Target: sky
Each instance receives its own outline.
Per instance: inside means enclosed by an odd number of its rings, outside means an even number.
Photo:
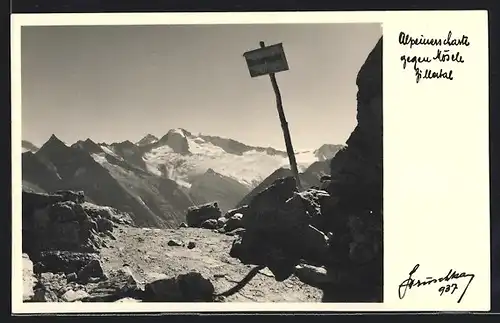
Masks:
[[[283,134],[276,107],[276,99],[268,75],[251,78],[242,53],[258,48],[261,40],[268,45],[282,43],[290,69],[276,74],[294,150],[315,149],[326,143],[343,145],[356,125],[356,76],[365,59],[383,33],[380,24],[255,24],[251,25],[174,25],[138,26],[24,26],[21,33],[22,127],[22,137],[40,147],[53,134],[68,144],[89,138],[97,142],[137,141],[149,133],[161,137],[173,128],[183,128],[195,134],[199,133],[235,139],[249,145],[285,149]]]

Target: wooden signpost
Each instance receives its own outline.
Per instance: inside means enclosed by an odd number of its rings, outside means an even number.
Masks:
[[[289,158],[290,166],[296,180],[297,187],[301,192],[302,188],[299,176],[298,170],[287,121],[283,110],[281,94],[276,80],[275,73],[288,70],[289,68],[283,48],[282,43],[277,44],[266,47],[264,42],[261,40],[259,49],[249,51],[243,54],[246,60],[251,78],[268,74],[270,78],[276,97],[277,108],[284,136],[287,153]]]

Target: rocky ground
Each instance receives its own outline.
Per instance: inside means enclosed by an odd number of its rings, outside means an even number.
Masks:
[[[120,274],[127,279],[130,274],[142,290],[147,284],[193,271],[200,273],[213,284],[216,294],[225,291],[232,287],[246,275],[253,266],[243,264],[238,260],[230,257],[228,252],[235,237],[222,234],[205,229],[189,228],[181,228],[177,230],[140,228],[121,225],[114,230],[115,240],[108,237],[104,238],[105,246],[100,253],[100,261],[106,280],[91,280],[86,283],[71,281],[71,274],[44,272],[37,277],[28,270],[33,264],[26,255],[23,256],[25,273],[25,297],[27,301],[52,301],[63,302],[86,301],[100,301],[103,294],[110,297],[112,301],[125,302],[125,301],[142,302],[141,298],[126,294],[120,290],[122,283],[112,275]],[[303,283],[295,276],[284,282],[277,282],[270,270],[264,269],[244,288],[235,294],[226,298],[219,298],[215,301],[245,302],[321,302],[322,291]],[[188,243],[194,243],[194,247],[189,250]],[[109,285],[103,291],[102,286]],[[32,292],[29,286],[35,286]]]
[[[122,226],[115,231],[117,240],[110,242],[109,247],[102,250],[103,267],[105,271],[118,269],[128,264],[140,282],[149,282],[162,278],[174,277],[181,273],[192,271],[198,272],[211,281],[215,288],[215,293],[221,293],[232,287],[246,275],[253,266],[243,264],[237,259],[230,257],[229,252],[235,237],[215,232],[211,230],[194,228],[182,228],[174,230],[135,228]],[[268,269],[264,269],[241,290],[235,294],[221,301],[264,302],[314,302],[321,301],[322,294],[320,290],[303,283],[297,277],[293,277],[285,282],[277,282],[272,273]],[[189,249],[190,242],[193,247]]]
[[[37,245],[49,246],[43,250],[28,249],[32,256],[23,253],[23,280],[24,286],[23,299],[27,302],[86,302],[115,301],[119,302],[164,301],[271,302],[321,302],[322,291],[303,282],[295,275],[283,282],[278,282],[271,271],[263,268],[243,289],[227,297],[214,297],[234,286],[255,266],[244,264],[229,254],[234,241],[238,238],[238,228],[229,219],[234,212],[227,214],[228,219],[219,219],[219,223],[229,224],[234,231],[225,233],[222,229],[182,227],[175,229],[137,228],[124,214],[113,214],[116,210],[82,201],[72,202],[67,200],[77,194],[73,192],[59,199],[60,195],[46,195],[25,192],[24,204],[31,207],[35,216],[26,218],[35,222],[30,226],[26,225],[26,239],[35,237]],[[79,212],[87,213],[88,219],[68,222],[72,215]],[[74,241],[75,245],[69,245],[65,236],[76,235],[87,239]],[[213,217],[214,204],[208,204],[192,211],[210,210]],[[54,238],[49,232],[59,231],[61,235]],[[106,223],[98,214],[108,214]],[[47,209],[41,201],[52,203]],[[231,218],[241,220],[239,213]],[[89,232],[82,235],[84,229],[90,227]],[[82,225],[88,222],[102,225]],[[79,226],[79,235],[73,229]],[[44,213],[49,220],[45,221]]]

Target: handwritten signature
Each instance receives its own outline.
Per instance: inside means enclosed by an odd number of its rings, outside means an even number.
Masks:
[[[453,280],[457,280],[463,278],[469,278],[469,280],[458,300],[457,303],[460,303],[465,295],[470,284],[476,275],[472,274],[469,274],[465,272],[457,272],[456,270],[450,269],[448,273],[444,276],[439,278],[427,277],[426,276],[424,280],[413,278],[413,276],[420,266],[418,263],[409,273],[408,278],[403,281],[399,286],[398,291],[400,300],[404,298],[408,290],[414,287],[420,287],[432,285],[440,283],[449,282]],[[445,293],[453,294],[458,288],[458,284],[452,282],[445,286],[440,287],[438,290],[441,296]]]

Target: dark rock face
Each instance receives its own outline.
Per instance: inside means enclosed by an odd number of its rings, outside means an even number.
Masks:
[[[297,192],[293,177],[278,179],[266,189],[249,198],[248,209],[242,219],[245,230],[235,242],[230,252],[230,256],[238,258],[244,263],[266,265],[274,274],[278,281],[286,279],[296,271],[295,267],[300,263],[306,263],[319,268],[323,266],[326,273],[308,268],[307,276],[304,271],[298,276],[311,281],[324,290],[324,302],[381,302],[383,281],[382,240],[382,39],[380,39],[361,69],[357,78],[358,92],[358,123],[347,143],[347,147],[338,152],[331,162],[330,177],[322,177],[320,183],[321,189],[308,189],[303,192]]]
[[[331,162],[331,170],[332,182],[327,190],[336,196],[342,196],[341,203],[348,207],[355,204],[359,207],[375,210],[379,213],[382,207],[382,180],[383,176],[382,153],[382,129],[382,39],[380,39],[359,72],[357,79],[358,90],[357,99],[357,119],[358,123],[348,140],[346,148],[338,152]],[[354,199],[358,203],[352,203]]]
[[[142,148],[127,140],[119,143],[114,143],[109,146],[116,154],[120,156],[131,165],[138,167],[143,170],[147,169],[146,168],[146,164],[142,158],[143,154],[143,150]]]
[[[218,206],[218,202],[214,202],[198,206],[190,207],[186,215],[186,221],[189,227],[201,227],[202,223],[206,221],[211,219],[216,220],[221,217],[222,213]]]
[[[183,129],[172,129],[157,142],[157,144],[166,144],[171,147],[173,151],[182,155],[189,155],[190,153],[189,148],[189,144],[186,137],[192,134]]]

